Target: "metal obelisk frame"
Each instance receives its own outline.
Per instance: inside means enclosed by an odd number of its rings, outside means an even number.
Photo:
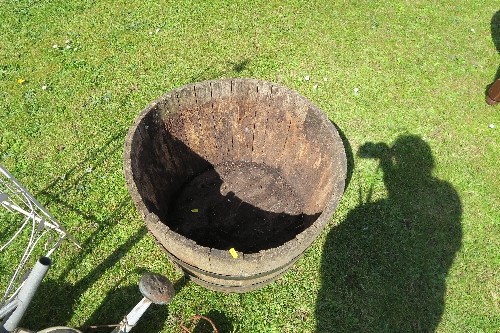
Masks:
[[[79,247],[78,243],[46,209],[0,164],[0,213],[14,214],[13,218],[6,221],[0,221],[2,225],[2,231],[7,230],[0,235],[0,255],[4,255],[7,249],[14,247],[15,259],[8,263],[7,269],[11,267],[10,277],[4,290],[0,290],[0,319],[12,312],[16,297],[23,284],[23,278],[31,267],[27,267],[30,257],[50,257],[64,239],[69,239]],[[45,243],[43,249],[35,249],[38,243]]]

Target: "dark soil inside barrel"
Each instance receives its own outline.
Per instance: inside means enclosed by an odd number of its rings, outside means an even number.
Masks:
[[[180,191],[170,206],[166,217],[167,223],[171,229],[203,246],[224,250],[233,248],[244,253],[254,253],[279,246],[292,239],[298,234],[310,226],[319,215],[312,216],[303,214],[303,203],[294,190],[281,175],[277,169],[261,164],[245,162],[227,162],[205,172],[199,175],[185,185]]]

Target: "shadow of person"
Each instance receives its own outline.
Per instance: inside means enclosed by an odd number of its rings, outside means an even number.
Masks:
[[[322,283],[316,306],[317,332],[426,332],[435,330],[443,313],[446,276],[461,245],[461,203],[458,195],[451,185],[432,176],[434,161],[429,145],[417,136],[408,135],[399,137],[391,147],[383,143],[365,143],[358,152],[360,157],[378,159],[384,175],[384,181],[388,194],[387,198],[371,202],[369,193],[367,202],[361,204],[347,215],[345,220],[331,230],[324,247],[321,267]]]

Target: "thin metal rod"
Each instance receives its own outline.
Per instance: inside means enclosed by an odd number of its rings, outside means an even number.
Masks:
[[[9,296],[9,294],[14,287],[14,285],[17,279],[20,272],[28,260],[35,247],[39,241],[43,238],[45,231],[45,229],[37,238],[37,239],[33,241],[31,246],[27,247],[21,258],[20,263],[12,276],[8,286],[3,297],[2,302]]]
[[[23,195],[27,200],[26,204],[33,210],[32,203],[50,220],[55,222],[56,226],[55,229],[52,223],[50,224],[54,229],[61,233],[66,235],[67,239],[71,241],[81,250],[81,246],[73,236],[67,232],[63,226],[59,224],[56,220],[43,205],[42,205],[18,182],[16,178],[0,165],[0,173],[3,173],[6,178],[11,182],[21,191]],[[3,201],[2,203],[6,208],[9,207],[5,205],[6,201]],[[24,215],[28,216],[32,215],[26,211],[27,214],[23,213]],[[17,195],[17,190],[12,192]],[[42,219],[45,223],[49,223],[44,219]],[[35,219],[35,216],[31,217]],[[6,184],[9,188],[11,187]]]
[[[48,227],[60,233],[61,234],[65,234],[65,232],[59,228],[61,226],[57,226],[38,216],[38,214],[32,213],[30,213],[18,206],[7,201],[4,201],[0,203],[8,208],[10,208],[22,214],[38,223],[43,223],[43,225]]]
[[[2,319],[13,311],[14,311],[18,304],[18,302],[19,301],[15,300],[6,305],[2,308],[0,310],[0,319]]]

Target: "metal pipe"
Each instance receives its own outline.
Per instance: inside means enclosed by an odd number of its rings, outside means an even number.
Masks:
[[[124,317],[124,318],[120,323],[118,327],[113,330],[112,333],[128,333],[136,325],[138,321],[144,313],[152,303],[152,301],[145,297]]]
[[[0,333],[9,333],[14,331],[20,322],[36,292],[40,284],[47,272],[51,264],[50,258],[46,257],[41,257],[32,270],[26,280],[17,297],[18,306],[12,313],[11,315],[4,319],[4,321],[0,327]]]

